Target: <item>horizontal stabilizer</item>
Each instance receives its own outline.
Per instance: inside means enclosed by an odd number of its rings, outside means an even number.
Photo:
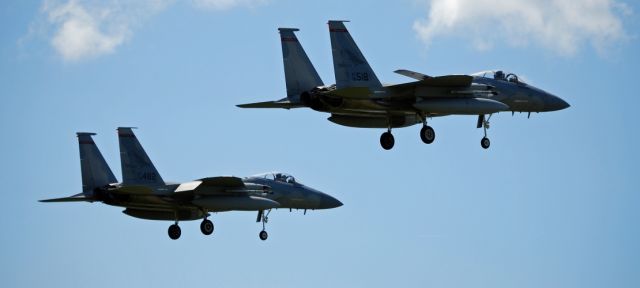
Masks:
[[[399,70],[394,71],[395,73],[408,77],[421,81],[432,77],[421,73],[403,69],[401,69]]]
[[[91,198],[87,197],[82,193],[81,193],[68,197],[57,198],[49,199],[39,200],[39,202],[46,202],[44,203],[53,202],[91,202],[95,201]]]
[[[271,101],[252,103],[242,104],[236,105],[237,107],[244,108],[280,108],[285,109],[300,108],[305,106],[299,103],[293,103],[286,100],[284,101]]]

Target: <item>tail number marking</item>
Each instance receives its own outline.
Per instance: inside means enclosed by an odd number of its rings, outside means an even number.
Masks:
[[[352,81],[369,81],[369,76],[367,72],[352,72],[351,75]]]

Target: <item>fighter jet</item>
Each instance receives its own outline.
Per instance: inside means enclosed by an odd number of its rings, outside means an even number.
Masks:
[[[200,227],[202,234],[211,235],[214,230],[213,222],[207,218],[211,212],[240,211],[258,211],[256,222],[262,222],[262,229],[259,234],[260,240],[265,240],[269,237],[265,229],[269,213],[275,208],[303,209],[306,215],[307,210],[336,208],[343,205],[340,201],[324,193],[302,184],[289,174],[283,173],[268,173],[242,178],[227,176],[209,177],[183,183],[170,183],[163,180],[130,127],[120,127],[118,131],[123,182],[118,182],[92,138],[95,133],[77,133],[79,144],[83,192],[69,197],[41,200],[39,202],[100,202],[112,206],[125,207],[124,214],[141,219],[175,221],[168,229],[169,238],[176,240],[181,236],[181,230],[177,222],[182,221],[202,219]]]
[[[383,86],[351,36],[344,23],[349,21],[328,21],[329,27],[336,84],[325,86],[294,33],[297,28],[279,28],[281,40],[287,92],[287,97],[277,101],[273,101],[236,105],[242,108],[282,108],[286,109],[306,107],[322,112],[330,113],[329,121],[343,126],[365,128],[387,128],[380,138],[380,145],[387,151],[394,146],[395,141],[391,132],[392,128],[405,127],[421,123],[420,137],[425,144],[433,143],[436,135],[434,129],[427,124],[427,120],[433,117],[452,115],[477,115],[477,128],[484,128],[484,136],[481,140],[481,146],[486,149],[491,145],[487,133],[490,118],[493,114],[506,111],[517,112],[545,112],[565,109],[571,106],[559,97],[526,83],[515,74],[498,70],[488,71],[467,75],[430,76],[420,73],[402,69],[393,72],[415,79],[413,82]]]

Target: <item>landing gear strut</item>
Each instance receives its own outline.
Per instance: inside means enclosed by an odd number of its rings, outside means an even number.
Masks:
[[[268,236],[268,234],[266,230],[265,229],[265,225],[268,221],[268,215],[270,214],[271,210],[270,208],[265,215],[264,210],[260,210],[258,211],[258,215],[256,221],[257,222],[262,222],[262,226],[263,226],[262,230],[259,234],[259,238],[264,241],[267,240]]]
[[[477,128],[481,128],[482,127],[484,131],[484,136],[481,140],[481,144],[482,148],[487,149],[490,147],[490,141],[488,137],[487,136],[487,131],[490,127],[490,125],[489,121],[492,115],[493,114],[489,114],[489,117],[485,119],[485,115],[479,115],[478,120]]]
[[[383,148],[383,149],[388,150],[392,149],[395,143],[394,137],[391,133],[391,128],[388,128],[388,131],[383,133],[380,138],[380,143]]]

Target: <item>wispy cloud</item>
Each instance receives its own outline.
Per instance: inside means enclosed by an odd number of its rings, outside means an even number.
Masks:
[[[602,53],[611,46],[628,37],[623,26],[623,18],[633,13],[628,6],[615,0],[539,0],[535,1],[523,0],[433,0],[425,2],[429,13],[426,19],[415,21],[413,26],[419,37],[428,45],[440,36],[455,36],[468,39],[478,50],[489,50],[497,43],[506,43],[513,46],[537,45],[563,55],[574,55],[584,44],[589,44]]]
[[[115,52],[117,48],[131,39],[136,29],[150,18],[156,15],[174,4],[178,0],[138,0],[132,1],[118,0],[44,0],[42,5],[40,18],[34,22],[45,27],[33,30],[33,23],[29,33],[33,31],[39,31],[40,36],[46,37],[53,48],[66,61],[78,61]],[[265,3],[265,0],[183,0],[190,2],[194,7],[210,10],[225,10],[237,7],[253,7]],[[28,35],[19,40],[19,43],[31,37]]]
[[[219,10],[225,10],[237,7],[254,7],[268,3],[266,0],[192,0],[192,3],[197,7],[206,9]]]

